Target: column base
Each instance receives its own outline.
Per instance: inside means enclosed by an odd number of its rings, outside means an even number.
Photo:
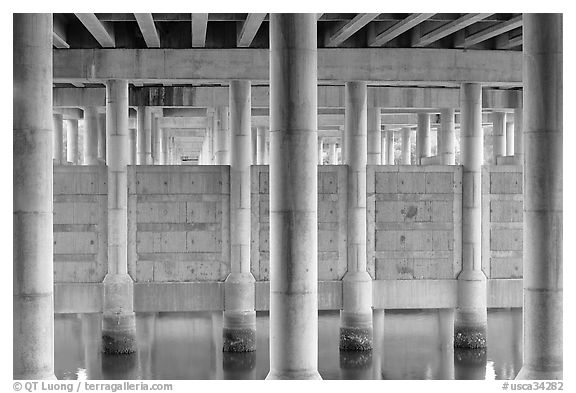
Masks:
[[[271,370],[267,376],[265,380],[323,380],[317,370],[314,370],[282,371]]]
[[[486,348],[486,338],[487,316],[486,298],[487,294],[486,287],[486,277],[482,271],[462,271],[458,277],[458,286],[457,297],[458,306],[455,312],[454,331],[454,347],[471,349]]]
[[[340,316],[340,334],[339,349],[345,351],[363,351],[372,350],[373,346],[373,338],[372,313],[354,313],[341,311]]]
[[[130,312],[128,313],[104,313],[102,323],[102,352],[106,354],[115,355],[121,355],[134,353],[137,349],[136,340],[136,333],[135,312]]]
[[[255,311],[224,311],[223,336],[223,352],[251,352],[256,350],[256,315]]]
[[[563,380],[563,370],[538,370],[534,368],[529,366],[523,365],[517,376],[516,375],[515,380]]]

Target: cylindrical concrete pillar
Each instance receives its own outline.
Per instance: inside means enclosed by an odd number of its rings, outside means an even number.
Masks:
[[[317,142],[318,150],[318,165],[323,165],[323,158],[324,146],[324,142],[323,138],[319,137]]]
[[[511,114],[507,114],[506,117],[507,118],[505,131],[506,135],[506,156],[514,156],[514,135],[515,131],[514,124],[511,118]]]
[[[461,107],[461,159],[463,168],[462,189],[462,269],[458,277],[457,308],[455,316],[454,341],[455,347],[468,348],[486,348],[486,326],[487,320],[486,277],[482,271],[481,258],[481,170],[483,160],[482,101],[481,85],[476,83],[466,83],[461,85],[460,99]]]
[[[328,154],[329,164],[332,165],[337,165],[337,158],[336,143],[334,142],[330,142],[328,145]]]
[[[271,145],[269,185],[270,189],[270,372],[267,379],[321,379],[317,369],[318,358],[317,229],[317,26],[316,13],[302,14],[270,14],[270,87]]]
[[[137,165],[137,129],[129,129],[129,165]]]
[[[225,106],[216,107],[215,114],[214,130],[216,134],[215,141],[215,165],[230,165],[230,143],[229,120],[229,108]]]
[[[410,127],[403,127],[401,131],[401,144],[402,142],[401,149],[402,147],[401,154],[401,165],[411,165],[411,131]]]
[[[53,134],[53,159],[54,164],[59,165],[63,164],[64,160],[63,139],[63,114],[53,114]]]
[[[493,164],[496,165],[497,163],[497,157],[506,156],[506,112],[493,112],[492,116],[493,124]]]
[[[455,165],[455,127],[454,122],[455,116],[454,109],[446,108],[441,110],[440,120],[441,118],[441,128],[439,133],[437,133],[438,153],[441,157],[441,165]]]
[[[394,136],[394,130],[387,130],[386,133],[386,148],[387,150],[386,155],[387,165],[394,165],[395,161]]]
[[[523,134],[524,136],[523,127],[523,108],[514,108],[514,153],[516,165],[524,165],[524,155]]]
[[[269,165],[270,155],[270,133],[268,128],[266,128],[266,137],[264,147],[265,145],[264,158],[264,163],[265,165]]]
[[[137,165],[146,165],[146,140],[145,136],[146,110],[144,106],[139,106],[137,109]]]
[[[78,164],[78,119],[68,119],[67,122],[67,161],[73,164]]]
[[[52,206],[53,184],[52,75],[52,14],[14,13],[13,19],[13,220],[13,378],[19,380],[54,379],[54,353],[53,340],[54,320],[53,277],[53,210]]]
[[[368,120],[367,151],[367,165],[381,165],[382,146],[381,117],[381,108],[369,108],[367,116]]]
[[[106,113],[99,113],[98,130],[98,160],[103,164],[107,164],[107,155],[106,144],[107,146],[106,137]]]
[[[416,137],[416,164],[421,166],[421,159],[424,157],[429,157],[431,153],[430,152],[430,115],[427,113],[418,113],[418,127]]]
[[[84,154],[84,165],[98,165],[98,138],[99,128],[98,124],[99,120],[98,112],[96,107],[86,107],[84,110],[84,146],[83,150]]]
[[[563,379],[563,262],[562,239],[563,217],[563,31],[562,14],[530,14],[523,14],[524,28],[524,55],[523,59],[524,103],[524,226],[523,238],[524,328],[523,366],[516,379]]]
[[[251,142],[252,148],[251,146],[252,158],[252,165],[257,165],[258,163],[258,157],[257,132],[257,127],[251,127]]]
[[[160,148],[161,152],[160,164],[163,165],[168,165],[168,136],[167,138],[168,130],[166,129],[162,129],[160,130],[161,138],[161,144]],[[212,162],[208,162],[209,165]],[[210,140],[207,141],[210,142]]]
[[[261,127],[257,127],[257,161],[258,165],[265,165],[266,145],[266,128],[262,126]]]
[[[386,143],[388,130],[384,130],[381,134],[381,161],[382,165],[386,165],[387,163],[387,145]]]
[[[106,84],[106,106],[108,169],[108,272],[104,280],[104,299],[102,328],[103,352],[110,354],[120,354],[133,353],[136,349],[135,315],[133,311],[133,282],[127,271],[127,167],[129,157],[128,142],[128,84],[126,80],[109,80]]]
[[[154,165],[160,165],[161,147],[161,130],[158,125],[159,123],[159,116],[156,112],[152,116],[151,122],[152,158]]]
[[[251,138],[251,85],[249,81],[234,80],[230,81],[229,98],[231,139],[230,193],[230,225],[233,230],[231,234],[231,272],[225,280],[225,304],[223,334],[223,347],[225,352],[247,352],[256,350],[255,280],[250,270],[250,223],[251,219],[250,208],[250,190]]]
[[[344,163],[348,165],[348,176],[347,257],[347,272],[342,279],[343,289],[343,308],[340,315],[340,350],[372,350],[373,338],[372,313],[372,279],[366,269],[366,177],[367,151],[367,87],[366,82],[345,82],[345,129],[346,147]]]

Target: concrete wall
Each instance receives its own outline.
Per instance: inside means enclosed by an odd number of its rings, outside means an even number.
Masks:
[[[68,282],[83,283],[97,283],[102,281],[107,271],[107,177],[106,166],[54,166],[53,189],[53,199],[54,219],[53,223],[54,237],[54,283]]]
[[[229,166],[130,166],[128,173],[128,265],[129,273],[135,282],[166,282],[221,281],[225,279],[230,270],[229,207],[230,190],[229,183]]]
[[[367,166],[367,239],[368,271],[375,280],[442,280],[455,279],[461,268],[462,170],[460,166]]]
[[[522,278],[523,223],[523,175],[521,166],[503,165],[496,166],[483,166],[482,171],[482,268],[487,277],[495,279]]]
[[[347,200],[347,166],[342,166],[331,165],[318,167],[318,280],[340,280],[346,272],[346,265],[347,251],[346,246]],[[269,281],[269,207],[268,166],[251,166],[251,226],[252,230],[251,245],[251,271],[257,281]]]

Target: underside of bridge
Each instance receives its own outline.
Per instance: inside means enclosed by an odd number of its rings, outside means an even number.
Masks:
[[[562,379],[562,14],[385,14],[283,14],[79,13],[75,14],[14,14],[14,379],[41,379],[54,377],[54,313],[102,313],[102,348],[105,353],[122,355],[137,350],[136,312],[222,311],[224,352],[257,351],[256,311],[270,311],[270,379],[318,379],[318,310],[340,310],[339,345],[341,350],[372,351],[377,310],[443,308],[454,327],[453,347],[485,351],[488,308],[523,307],[524,323],[522,379]]]

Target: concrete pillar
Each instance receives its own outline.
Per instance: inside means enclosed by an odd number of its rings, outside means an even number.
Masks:
[[[167,135],[168,133],[166,129],[162,129],[160,130],[161,138],[161,144],[160,149],[161,153],[160,164],[163,165],[168,165],[168,139]],[[210,140],[207,141],[210,142]],[[208,163],[211,164],[211,162]]]
[[[230,165],[230,153],[229,151],[230,147],[229,118],[229,109],[225,106],[216,107],[214,129],[216,134],[215,141],[215,165]]]
[[[161,141],[161,130],[158,125],[159,117],[157,113],[152,114],[151,125],[152,156],[152,160],[154,165],[160,165],[161,145],[160,147]]]
[[[101,163],[105,164],[107,163],[106,136],[106,113],[100,113],[98,123],[98,159]]]
[[[329,164],[332,165],[337,165],[337,158],[336,143],[334,142],[330,142],[328,145],[328,154]]]
[[[387,154],[386,156],[387,150],[387,145],[386,143],[388,130],[384,130],[381,134],[381,164],[386,166],[387,162]]]
[[[251,220],[250,195],[251,134],[251,86],[249,81],[231,80],[229,94],[230,122],[231,129],[230,206],[231,246],[231,272],[225,280],[225,304],[223,332],[223,347],[225,352],[248,352],[256,350],[255,279],[250,270],[250,225]]]
[[[104,300],[102,328],[103,352],[109,354],[122,354],[133,353],[136,349],[135,315],[133,311],[133,282],[127,271],[127,181],[128,145],[128,84],[126,80],[109,80],[106,84],[106,106],[108,166],[108,272],[104,280]]]
[[[129,129],[129,155],[130,153],[129,165],[137,165],[137,129]]]
[[[265,165],[266,145],[266,128],[261,126],[262,127],[257,127],[257,161],[258,165]]]
[[[321,379],[317,370],[318,356],[317,235],[317,27],[316,14],[274,14],[270,15],[270,112],[271,116],[270,195],[270,371],[266,379]]]
[[[137,109],[137,165],[147,165],[146,152],[146,133],[145,131],[147,118],[146,120],[147,115],[145,106],[139,106]]]
[[[505,133],[506,127],[506,112],[493,112],[492,116],[493,122],[493,164],[496,165],[497,161],[497,157],[506,155],[506,137]]]
[[[53,159],[54,164],[59,165],[64,163],[63,135],[63,118],[62,114],[53,114],[53,150]]]
[[[265,165],[269,165],[270,159],[270,133],[268,128],[266,128],[266,135],[265,142],[264,147],[265,145],[264,158],[264,163]]]
[[[455,316],[454,341],[455,347],[464,348],[486,348],[486,327],[487,321],[486,296],[486,279],[481,266],[481,168],[483,161],[482,102],[481,85],[476,83],[466,83],[461,85],[460,99],[461,105],[461,159],[463,168],[462,187],[462,270],[458,276],[457,307]]]
[[[563,262],[562,240],[563,214],[563,63],[562,14],[524,14],[524,58],[523,62],[524,88],[524,145],[525,149],[524,174],[524,232],[523,236],[524,328],[523,365],[516,379],[563,379]]]
[[[98,112],[96,107],[86,107],[84,110],[84,149],[83,147],[84,155],[84,165],[98,165],[98,136],[99,130],[98,123],[99,121]]]
[[[515,131],[514,124],[509,113],[506,116],[506,126],[505,130],[506,138],[506,156],[514,156],[514,135]]]
[[[68,119],[67,122],[67,161],[73,164],[78,164],[78,119]]]
[[[455,140],[454,109],[446,109],[441,109],[441,128],[439,133],[437,133],[438,153],[441,157],[441,165],[455,165]]]
[[[54,319],[53,292],[53,215],[52,202],[53,174],[52,155],[53,151],[52,110],[52,14],[36,14],[14,13],[13,19],[13,226],[13,378],[19,380],[54,379],[54,352],[53,341]]]
[[[251,146],[252,158],[252,165],[258,165],[258,146],[257,141],[258,137],[257,136],[258,132],[257,131],[257,127],[251,127],[251,142],[252,148]]]
[[[522,107],[514,109],[514,153],[516,165],[524,165],[524,160],[523,131],[523,108]]]
[[[394,130],[387,130],[386,133],[386,148],[387,150],[386,155],[387,165],[394,165],[395,152],[394,145]]]
[[[382,163],[381,157],[382,153],[381,124],[381,108],[369,108],[367,114],[368,127],[367,142],[367,165],[381,165]]]
[[[416,164],[421,166],[421,159],[424,157],[430,157],[430,115],[427,113],[418,113],[418,127],[416,137]]]
[[[156,132],[157,146],[157,151],[156,149],[157,157],[157,165],[164,165],[165,163],[163,159],[163,152],[164,148],[163,143],[163,135],[164,131],[163,129],[158,127]]]
[[[408,127],[403,127],[401,131],[401,140],[402,144],[401,157],[401,165],[411,165],[411,129]]]
[[[324,142],[323,138],[318,138],[317,142],[318,150],[318,165],[323,165],[323,156],[324,146]]]
[[[343,278],[343,308],[340,315],[340,350],[372,350],[373,333],[372,318],[372,279],[366,269],[366,175],[367,153],[367,89],[366,82],[345,82],[345,127],[346,147],[344,163],[348,165],[348,177],[347,260],[347,272]]]

